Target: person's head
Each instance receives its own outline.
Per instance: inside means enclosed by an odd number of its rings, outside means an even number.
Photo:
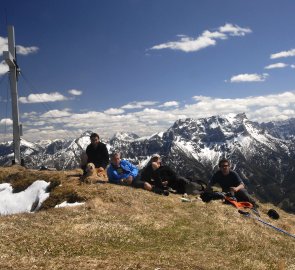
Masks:
[[[160,166],[160,162],[152,162],[151,165],[153,170],[157,170]]]
[[[90,140],[92,145],[95,146],[97,146],[99,142],[99,135],[96,133],[92,133],[90,136]]]
[[[120,164],[121,159],[120,154],[119,152],[113,152],[112,154],[111,152],[110,158],[111,162],[113,165],[118,167]]]
[[[226,159],[221,159],[219,162],[219,168],[223,175],[228,175],[230,171],[230,161]]]
[[[155,163],[154,162],[160,165],[159,166],[161,165],[161,158],[159,154],[153,154],[150,160],[151,163]]]

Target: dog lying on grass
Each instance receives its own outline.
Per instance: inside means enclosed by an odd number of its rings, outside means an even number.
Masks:
[[[82,176],[82,182],[89,184],[107,182],[107,178],[105,170],[101,168],[95,168],[95,165],[92,163],[88,163],[86,167],[86,175]]]

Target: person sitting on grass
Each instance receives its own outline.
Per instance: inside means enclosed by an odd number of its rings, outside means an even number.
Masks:
[[[222,189],[222,192],[227,193],[236,198],[238,202],[250,202],[254,207],[258,207],[258,206],[255,201],[249,194],[242,180],[238,174],[230,169],[230,161],[226,159],[221,159],[219,162],[219,169],[212,177],[207,186],[206,191],[212,191],[212,186],[216,184],[220,185]]]
[[[168,166],[162,165],[161,157],[157,154],[154,154],[146,167],[142,170],[141,175],[141,180],[149,183],[155,187],[157,193],[166,192],[170,190],[174,191],[179,194],[194,194],[198,193],[198,190],[202,190],[202,187],[198,184],[191,181],[183,177],[177,175],[177,174],[173,169]]]
[[[105,144],[101,142],[100,141],[99,136],[97,133],[93,133],[90,135],[90,139],[91,143],[87,146],[86,151],[86,153],[83,153],[81,157],[81,167],[83,170],[83,174],[86,175],[87,173],[86,169],[88,163],[93,163],[95,166],[97,173],[101,173],[106,171],[105,170],[109,162],[109,156],[107,148]]]
[[[122,160],[119,152],[115,152],[110,155],[110,158],[111,162],[107,170],[107,173],[110,184],[111,183],[130,186],[137,188],[142,188],[149,191],[152,191],[152,186],[148,183],[140,180],[140,178],[138,174],[138,168],[127,160]]]

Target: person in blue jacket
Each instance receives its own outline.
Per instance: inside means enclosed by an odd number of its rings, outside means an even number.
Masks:
[[[107,173],[110,184],[111,183],[122,185],[126,185],[135,187],[136,188],[142,188],[147,190],[152,191],[152,186],[148,183],[140,180],[140,178],[138,174],[138,168],[127,160],[121,160],[120,154],[119,152],[115,152],[110,155],[111,162],[110,165],[107,170]]]

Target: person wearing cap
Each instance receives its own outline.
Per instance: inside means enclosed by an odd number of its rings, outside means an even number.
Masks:
[[[107,173],[110,184],[111,183],[122,185],[133,186],[131,187],[146,189],[144,190],[152,191],[152,186],[148,183],[140,180],[140,178],[138,174],[138,168],[127,160],[122,160],[119,152],[115,152],[110,155],[111,162],[110,165],[107,170]]]
[[[106,168],[109,162],[109,154],[106,145],[99,140],[99,136],[97,133],[93,133],[90,135],[90,139],[91,143],[87,146],[86,150],[86,154],[84,158],[87,162],[81,166],[85,174],[86,167],[86,163],[93,163],[98,172],[103,172]]]
[[[226,159],[221,159],[219,162],[219,169],[212,177],[209,182],[207,186],[206,191],[208,191],[212,190],[212,186],[216,184],[219,184],[222,189],[222,192],[229,193],[239,201],[248,202],[252,203],[254,207],[258,207],[258,206],[255,201],[249,194],[242,180],[238,174],[230,169],[230,161]]]

